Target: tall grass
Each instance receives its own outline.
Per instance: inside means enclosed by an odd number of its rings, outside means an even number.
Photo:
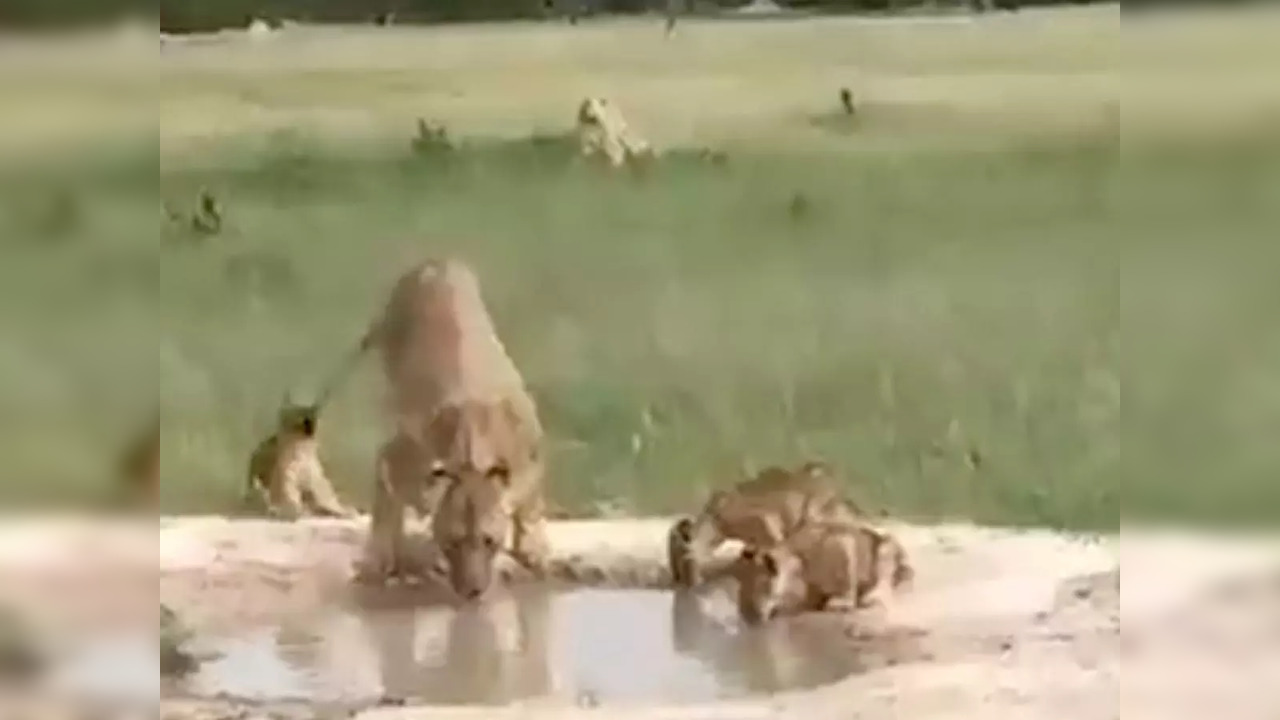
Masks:
[[[194,152],[165,152],[157,184],[154,153],[61,167],[62,175],[0,173],[5,199],[39,198],[62,181],[88,188],[87,223],[60,239],[42,236],[29,215],[9,213],[0,252],[0,501],[14,507],[84,501],[102,490],[109,457],[158,401],[164,409],[164,504],[166,512],[225,510],[238,493],[248,450],[267,429],[283,393],[312,394],[376,312],[394,275],[421,258],[456,254],[475,265],[500,332],[536,397],[551,439],[549,487],[558,503],[578,513],[686,509],[740,468],[821,455],[847,472],[852,492],[866,503],[919,519],[964,516],[983,522],[1107,529],[1135,517],[1274,523],[1279,516],[1280,336],[1275,193],[1279,156],[1275,133],[1191,144],[1139,147],[1106,128],[945,136],[948,113],[916,108],[928,132],[898,128],[872,105],[864,126],[839,129],[826,119],[801,132],[834,135],[859,151],[821,152],[783,142],[737,142],[723,168],[678,152],[643,176],[615,175],[575,162],[553,142],[476,140],[451,153],[414,155],[407,140],[334,144],[300,132],[226,135]],[[342,493],[367,502],[373,450],[386,430],[376,363],[366,361],[340,392],[321,423],[325,457]],[[189,203],[206,186],[227,206],[222,234],[205,239],[163,222],[161,198]]]
[[[684,508],[739,467],[822,455],[848,471],[855,492],[867,501],[913,517],[966,516],[989,522],[1115,528],[1123,511],[1198,512],[1204,517],[1274,519],[1276,446],[1264,429],[1275,419],[1277,366],[1256,352],[1277,350],[1274,293],[1252,294],[1249,270],[1278,259],[1272,246],[1257,243],[1255,217],[1225,213],[1233,194],[1168,207],[1175,223],[1136,211],[1158,181],[1172,199],[1178,174],[1156,156],[1125,162],[1106,138],[1007,149],[833,156],[737,155],[723,168],[676,158],[644,177],[612,176],[526,143],[489,143],[442,158],[395,152],[346,156],[294,139],[241,155],[230,145],[218,169],[165,169],[162,194],[183,199],[208,186],[228,207],[223,234],[202,240],[177,227],[156,232],[155,189],[141,178],[116,177],[114,198],[96,205],[94,229],[59,241],[9,238],[5,306],[24,342],[11,338],[3,374],[5,495],[12,502],[77,497],[110,447],[158,396],[165,413],[165,503],[170,511],[222,508],[236,494],[246,455],[286,390],[311,394],[376,311],[393,276],[415,259],[452,253],[476,265],[501,332],[539,402],[552,439],[550,484],[559,503],[588,514],[605,502],[636,512]],[[375,363],[366,363],[335,400],[323,426],[326,458],[343,492],[362,499],[369,493],[371,453],[385,430]],[[1223,401],[1251,417],[1246,435],[1224,432]],[[1180,369],[1204,372],[1188,386]],[[1194,354],[1208,342],[1224,352]]]

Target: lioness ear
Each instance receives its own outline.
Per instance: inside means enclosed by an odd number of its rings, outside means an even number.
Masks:
[[[517,433],[521,432],[525,430],[525,419],[514,401],[509,397],[501,400],[496,407],[490,406],[491,411],[496,409],[500,416],[497,420],[506,424],[508,428],[515,429]]]

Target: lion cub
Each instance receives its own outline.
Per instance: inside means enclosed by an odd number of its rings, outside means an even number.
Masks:
[[[653,148],[629,126],[620,110],[605,97],[587,97],[580,103],[577,114],[576,129],[581,153],[588,157],[603,156],[612,168],[616,168],[651,160],[654,156]]]
[[[792,470],[771,466],[730,489],[713,492],[697,516],[678,520],[668,534],[668,560],[674,583],[677,587],[690,587],[701,582],[701,567],[712,552],[727,540],[734,539],[763,548],[772,547],[788,539],[802,527],[813,522],[856,523],[864,514],[858,506],[844,496],[830,465],[811,460]]]
[[[297,405],[286,401],[279,411],[275,432],[260,442],[251,453],[247,470],[246,501],[256,494],[264,500],[271,514],[296,519],[307,514],[334,517],[352,517],[355,513],[341,503],[321,463],[317,433],[319,407],[315,405]]]
[[[747,544],[733,567],[733,573],[738,581],[738,610],[744,622],[755,624],[783,615],[830,609],[847,611],[877,605],[888,609],[893,592],[909,585],[915,576],[902,545],[885,531],[863,524],[820,523],[806,526],[785,543],[767,549]]]

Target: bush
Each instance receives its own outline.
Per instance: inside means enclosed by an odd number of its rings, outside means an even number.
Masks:
[[[135,0],[0,0],[0,28],[68,28],[114,21],[129,13],[144,15],[151,14],[145,4]]]

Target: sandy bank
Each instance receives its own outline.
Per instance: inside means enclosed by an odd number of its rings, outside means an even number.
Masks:
[[[1280,699],[1269,684],[1250,682],[1248,673],[1222,672],[1221,657],[1205,650],[1212,639],[1221,651],[1252,658],[1250,669],[1280,673],[1280,537],[1228,538],[1153,532],[1092,539],[954,525],[926,527],[894,526],[918,566],[918,584],[902,598],[890,622],[946,638],[954,647],[936,662],[887,668],[816,690],[738,701],[664,707],[624,705],[579,709],[571,696],[543,699],[505,708],[385,707],[359,713],[361,719],[523,718],[533,720],[584,717],[748,720],[752,718],[870,718],[1112,720],[1124,709],[1125,718],[1204,717],[1202,702],[1219,702],[1218,712],[1240,700],[1235,718],[1274,718]],[[198,516],[143,524],[91,524],[73,519],[0,523],[0,578],[44,580],[4,585],[6,595],[36,601],[56,578],[67,608],[75,585],[114,577],[112,588],[138,603],[155,600],[156,579],[161,600],[208,622],[263,622],[306,605],[328,602],[350,590],[345,582],[365,536],[365,521],[308,521],[295,524]],[[566,521],[552,524],[551,538],[560,575],[593,584],[660,587],[667,583],[663,557],[666,518],[620,521]],[[229,703],[164,702],[165,717],[190,719],[242,717]],[[253,711],[244,717],[319,717],[316,709],[280,707]],[[1115,570],[1124,567],[1123,593]],[[107,594],[99,585],[95,606]],[[1123,661],[1126,683],[1117,679]]]

